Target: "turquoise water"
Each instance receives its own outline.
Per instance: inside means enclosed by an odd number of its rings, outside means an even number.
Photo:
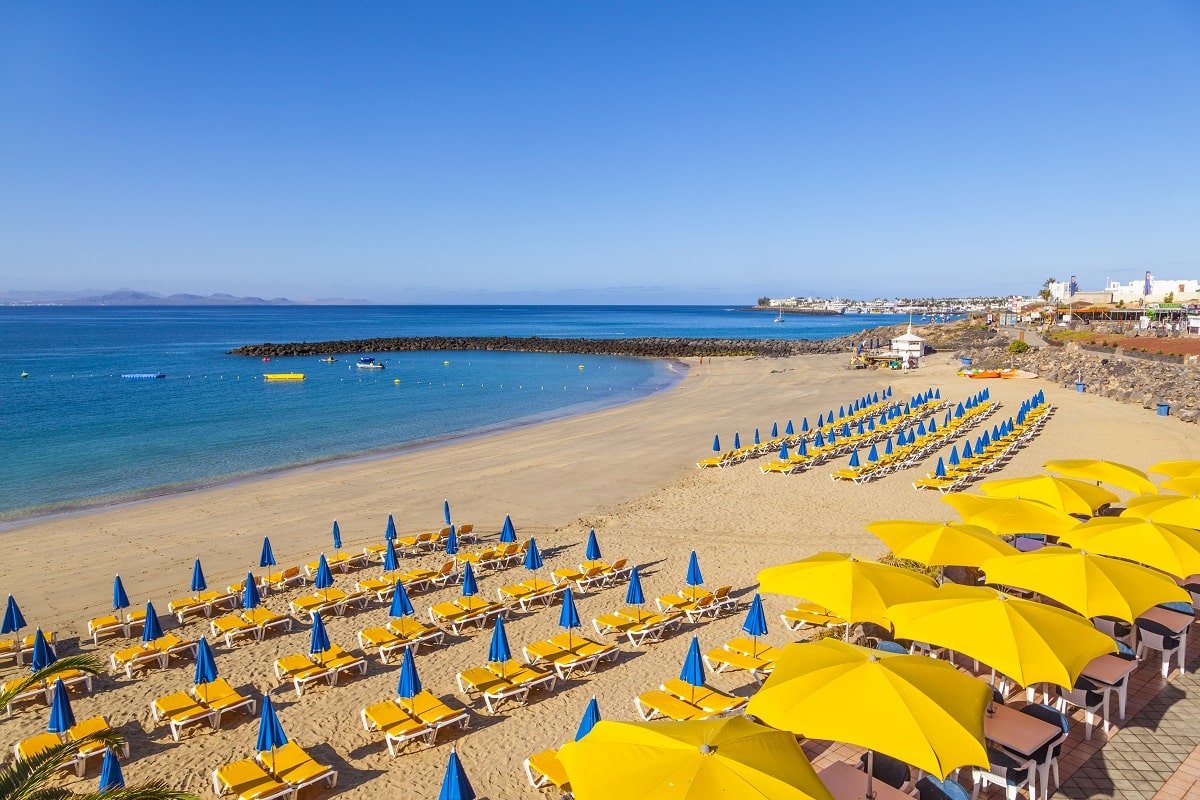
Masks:
[[[270,365],[225,353],[243,344],[400,336],[557,336],[583,338],[666,336],[753,338],[827,338],[899,320],[882,316],[790,318],[785,325],[772,324],[770,315],[704,307],[290,307],[192,308],[0,307],[0,519],[155,493],[326,460],[393,451],[640,399],[673,385],[682,374],[666,361],[612,357],[480,352],[375,354],[387,369],[360,371],[348,355],[329,365],[314,357],[272,359]],[[303,383],[266,383],[260,378],[263,372],[305,372]],[[166,373],[161,380],[122,380],[122,373]]]

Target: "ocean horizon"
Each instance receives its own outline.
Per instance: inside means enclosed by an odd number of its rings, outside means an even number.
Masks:
[[[718,306],[320,306],[147,307],[31,306],[0,308],[0,373],[6,386],[1,437],[7,457],[0,465],[0,522],[7,528],[25,518],[188,490],[314,464],[373,457],[555,419],[641,399],[681,381],[684,371],[665,360],[604,356],[469,351],[373,353],[385,369],[358,370],[351,355],[329,364],[316,357],[275,358],[268,364],[227,352],[242,345],[406,336],[530,336],[597,339],[638,337],[824,339],[909,319],[892,315],[789,316],[785,324],[775,324],[771,315]],[[264,382],[264,372],[304,372],[303,382]],[[121,375],[162,373],[161,379],[126,379]]]

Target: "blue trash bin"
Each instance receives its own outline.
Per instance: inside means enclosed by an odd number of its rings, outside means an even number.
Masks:
[[[961,365],[967,367],[971,366],[973,360],[969,357],[960,357]]]
[[[1086,383],[1084,382],[1077,382],[1075,384],[1077,392],[1081,393],[1085,393]]]
[[[1157,416],[1169,416],[1170,405],[1167,403],[1157,403]]]

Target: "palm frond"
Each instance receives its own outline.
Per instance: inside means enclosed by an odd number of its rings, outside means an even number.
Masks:
[[[73,796],[73,800],[199,800],[196,796],[180,790],[169,789],[163,781],[155,781],[137,786]]]
[[[68,672],[80,671],[95,675],[102,675],[105,670],[104,662],[95,655],[87,654],[78,654],[57,659],[54,663],[21,679],[7,682],[0,694],[0,707],[8,705],[15,697],[29,689],[39,685],[44,681],[52,681],[58,676]]]
[[[0,798],[7,800],[58,800],[71,796],[70,792],[53,788],[48,785],[53,776],[61,769],[70,765],[82,748],[95,744],[118,747],[124,743],[124,737],[113,729],[90,734],[79,739],[51,747],[28,760],[15,761],[0,766]]]

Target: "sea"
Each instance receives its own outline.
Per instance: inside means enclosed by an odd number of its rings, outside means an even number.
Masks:
[[[680,381],[687,367],[657,359],[478,351],[373,353],[385,369],[357,370],[356,356],[275,358],[268,363],[227,353],[240,345],[405,336],[530,336],[579,338],[674,337],[824,339],[909,319],[886,315],[790,316],[779,325],[772,314],[727,307],[659,306],[294,306],[198,307],[0,307],[0,521],[6,528],[26,518],[196,488],[295,467],[345,459],[368,458],[528,425],[646,398]],[[263,381],[265,372],[303,372],[306,380],[284,383]],[[135,379],[121,376],[162,373],[163,378]]]

